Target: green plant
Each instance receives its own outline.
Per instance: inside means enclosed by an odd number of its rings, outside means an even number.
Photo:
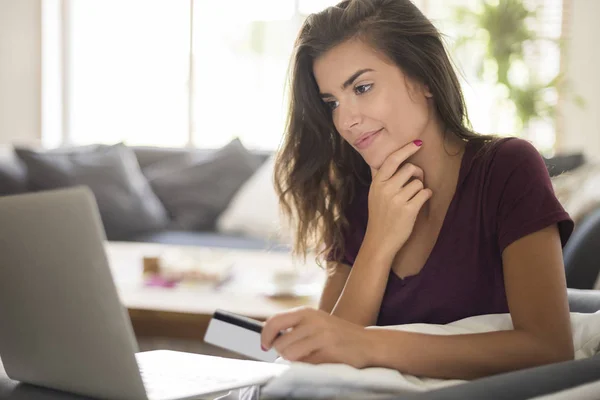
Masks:
[[[481,39],[485,42],[485,60],[481,60],[478,72],[481,76],[485,73],[485,66],[491,61],[495,67],[495,78],[497,83],[505,86],[508,90],[508,98],[514,104],[518,118],[525,129],[532,119],[551,118],[555,115],[555,105],[546,92],[559,90],[562,80],[560,74],[547,82],[541,82],[535,70],[526,66],[525,61],[525,46],[529,43],[534,44],[539,41],[552,39],[543,38],[529,28],[529,22],[537,19],[537,10],[529,10],[521,0],[482,1],[478,10],[474,10],[464,7],[460,7],[455,10],[455,18],[462,26],[476,30],[476,35],[459,37],[454,45],[457,49]],[[511,81],[511,68],[516,66],[526,69],[527,83]]]

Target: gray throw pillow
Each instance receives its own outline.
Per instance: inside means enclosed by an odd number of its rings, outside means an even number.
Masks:
[[[136,234],[164,229],[168,223],[168,216],[164,207],[153,192],[148,182],[141,172],[134,153],[122,143],[112,146],[96,146],[63,151],[39,152],[21,148],[15,148],[17,154],[27,167],[28,173],[28,183],[31,190],[46,190],[81,185],[88,186],[94,194],[100,211],[108,240],[126,239]]]
[[[550,176],[553,177],[560,175],[563,173],[571,171],[581,166],[586,162],[585,157],[583,153],[575,153],[571,154],[563,154],[557,155],[549,159],[544,157],[544,161],[547,167]]]
[[[144,170],[154,190],[169,212],[172,219],[170,228],[181,230],[214,230],[217,218],[224,211],[235,194],[246,180],[258,169],[262,162],[259,157],[249,152],[237,138],[227,145],[209,156],[197,154],[191,152],[182,160],[159,162]]]
[[[27,191],[27,178],[26,169],[22,162],[15,156],[12,148],[0,148],[0,196],[23,193]]]

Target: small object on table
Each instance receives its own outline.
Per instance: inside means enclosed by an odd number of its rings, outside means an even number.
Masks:
[[[318,295],[320,292],[320,287],[319,282],[315,280],[311,274],[307,274],[294,270],[287,270],[285,271],[278,271],[274,273],[269,283],[268,281],[263,291],[264,295],[273,299],[289,299],[305,297],[312,297]]]
[[[159,257],[143,257],[143,273],[145,276],[148,275],[154,275],[159,274],[160,270],[160,261]]]
[[[145,284],[146,286],[157,287],[173,288],[174,287],[178,284],[178,281],[175,281],[164,278],[158,275],[154,275],[156,276],[150,276],[147,280],[146,278]]]
[[[159,257],[143,257],[143,271],[144,281],[147,286],[174,287],[180,284],[211,284],[216,287],[222,284],[231,277],[231,263],[226,260],[213,259],[199,263],[199,255],[180,251],[174,251]]]

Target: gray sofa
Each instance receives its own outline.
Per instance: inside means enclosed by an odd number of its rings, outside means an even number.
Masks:
[[[289,250],[287,246],[272,241],[218,232],[215,227],[215,220],[243,184],[272,153],[265,151],[248,151],[236,140],[220,150],[171,148],[112,146],[87,146],[38,152],[20,148],[15,155],[11,148],[0,153],[0,195],[10,194],[76,184],[86,184],[92,180],[95,184],[92,188],[100,205],[108,240],[134,241],[186,245],[250,249]],[[565,266],[568,288],[593,289],[600,270],[600,215],[600,208],[580,223],[564,250]],[[580,153],[545,159],[551,177],[575,169],[586,161]],[[115,199],[125,198],[135,191],[140,192],[138,197],[129,200],[129,208],[120,207],[128,201],[116,202],[120,212],[113,212]],[[110,183],[100,176],[107,170],[115,177]],[[135,203],[144,204],[157,195],[154,204],[139,208]],[[127,176],[128,170],[137,170],[137,175]],[[158,209],[164,206],[168,209],[165,216]],[[119,163],[124,164],[121,171],[114,167]],[[121,229],[136,225],[138,229]],[[149,186],[140,191],[139,186]],[[205,209],[212,209],[206,216]]]
[[[593,289],[600,275],[600,262],[598,262],[600,255],[600,208],[599,208],[587,214],[576,226],[572,235],[564,249],[564,260],[567,283],[568,288],[583,289]],[[561,175],[562,173],[572,171],[585,164],[585,157],[580,153],[566,155],[560,155],[550,159],[544,159],[551,177],[555,177]]]
[[[112,151],[113,146],[87,146],[41,151],[34,151],[18,147],[14,152],[9,147],[0,152],[0,196],[87,183],[91,180],[96,185],[91,187],[99,204],[108,240],[143,242],[249,249],[287,250],[286,246],[275,242],[236,234],[227,234],[216,232],[215,220],[241,186],[272,153],[265,151],[249,151],[234,141],[227,146],[235,148],[223,157],[218,156],[225,148],[217,150],[178,148],[134,147],[122,146],[121,150],[135,155],[135,166],[128,165],[129,159],[124,164],[127,168],[137,168],[142,173],[132,179],[144,179],[152,183],[162,179],[152,190],[141,191],[135,200],[145,202],[159,190],[165,191],[163,202],[183,202],[192,193],[202,198],[196,203],[189,201],[185,204],[175,204],[173,208],[178,209],[188,221],[176,221],[168,208],[166,218],[157,215],[156,209],[126,220],[125,209],[120,210],[118,221],[110,221],[115,204],[102,205],[112,200],[102,198],[106,191],[114,191],[107,196],[121,197],[120,203],[132,202],[132,199],[121,199],[129,192],[134,191],[140,182],[129,183],[133,177],[122,177],[113,168],[115,159],[120,162],[124,158],[122,153],[115,157],[105,154]],[[190,208],[203,209],[202,205],[213,207],[218,203],[208,221],[206,215],[198,216],[190,215]],[[115,223],[139,225],[140,220],[157,220],[161,221],[143,224],[137,230],[111,229]],[[98,169],[104,169],[114,176],[113,182],[97,182],[101,179],[89,164]],[[229,169],[229,177],[220,178],[211,172],[218,167]],[[187,181],[177,182],[183,169],[188,173]],[[168,172],[153,180],[162,168]],[[169,182],[176,182],[180,187],[169,186]],[[247,159],[245,164],[238,162],[243,156]],[[222,190],[220,195],[214,196],[215,191]],[[203,221],[192,221],[199,218]]]
[[[211,227],[211,229],[201,230],[191,230],[169,229],[153,232],[142,233],[122,239],[128,241],[198,246],[203,246],[260,250],[265,249],[281,251],[287,250],[287,247],[271,241],[239,235],[224,234]],[[146,171],[164,160],[182,158],[191,152],[196,153],[199,157],[208,158],[218,150],[144,147],[132,147],[142,170]],[[251,152],[261,163],[265,162],[272,152],[252,150]]]

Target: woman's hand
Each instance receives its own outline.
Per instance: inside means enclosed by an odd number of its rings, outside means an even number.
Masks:
[[[364,328],[341,319],[319,310],[306,307],[301,307],[277,314],[268,319],[263,328],[261,339],[261,345],[265,351],[274,347],[281,357],[289,361],[298,361],[315,364],[326,363],[342,363],[350,365],[356,368],[362,368],[366,366],[369,346]]]
[[[420,146],[414,142],[407,145],[388,156],[379,170],[371,169],[373,179],[370,187],[368,203],[368,223],[365,238],[366,243],[372,242],[379,250],[394,256],[406,242],[411,234],[418,214],[425,203],[432,195],[432,190],[423,187],[423,172],[420,168],[405,161],[419,150]]]

